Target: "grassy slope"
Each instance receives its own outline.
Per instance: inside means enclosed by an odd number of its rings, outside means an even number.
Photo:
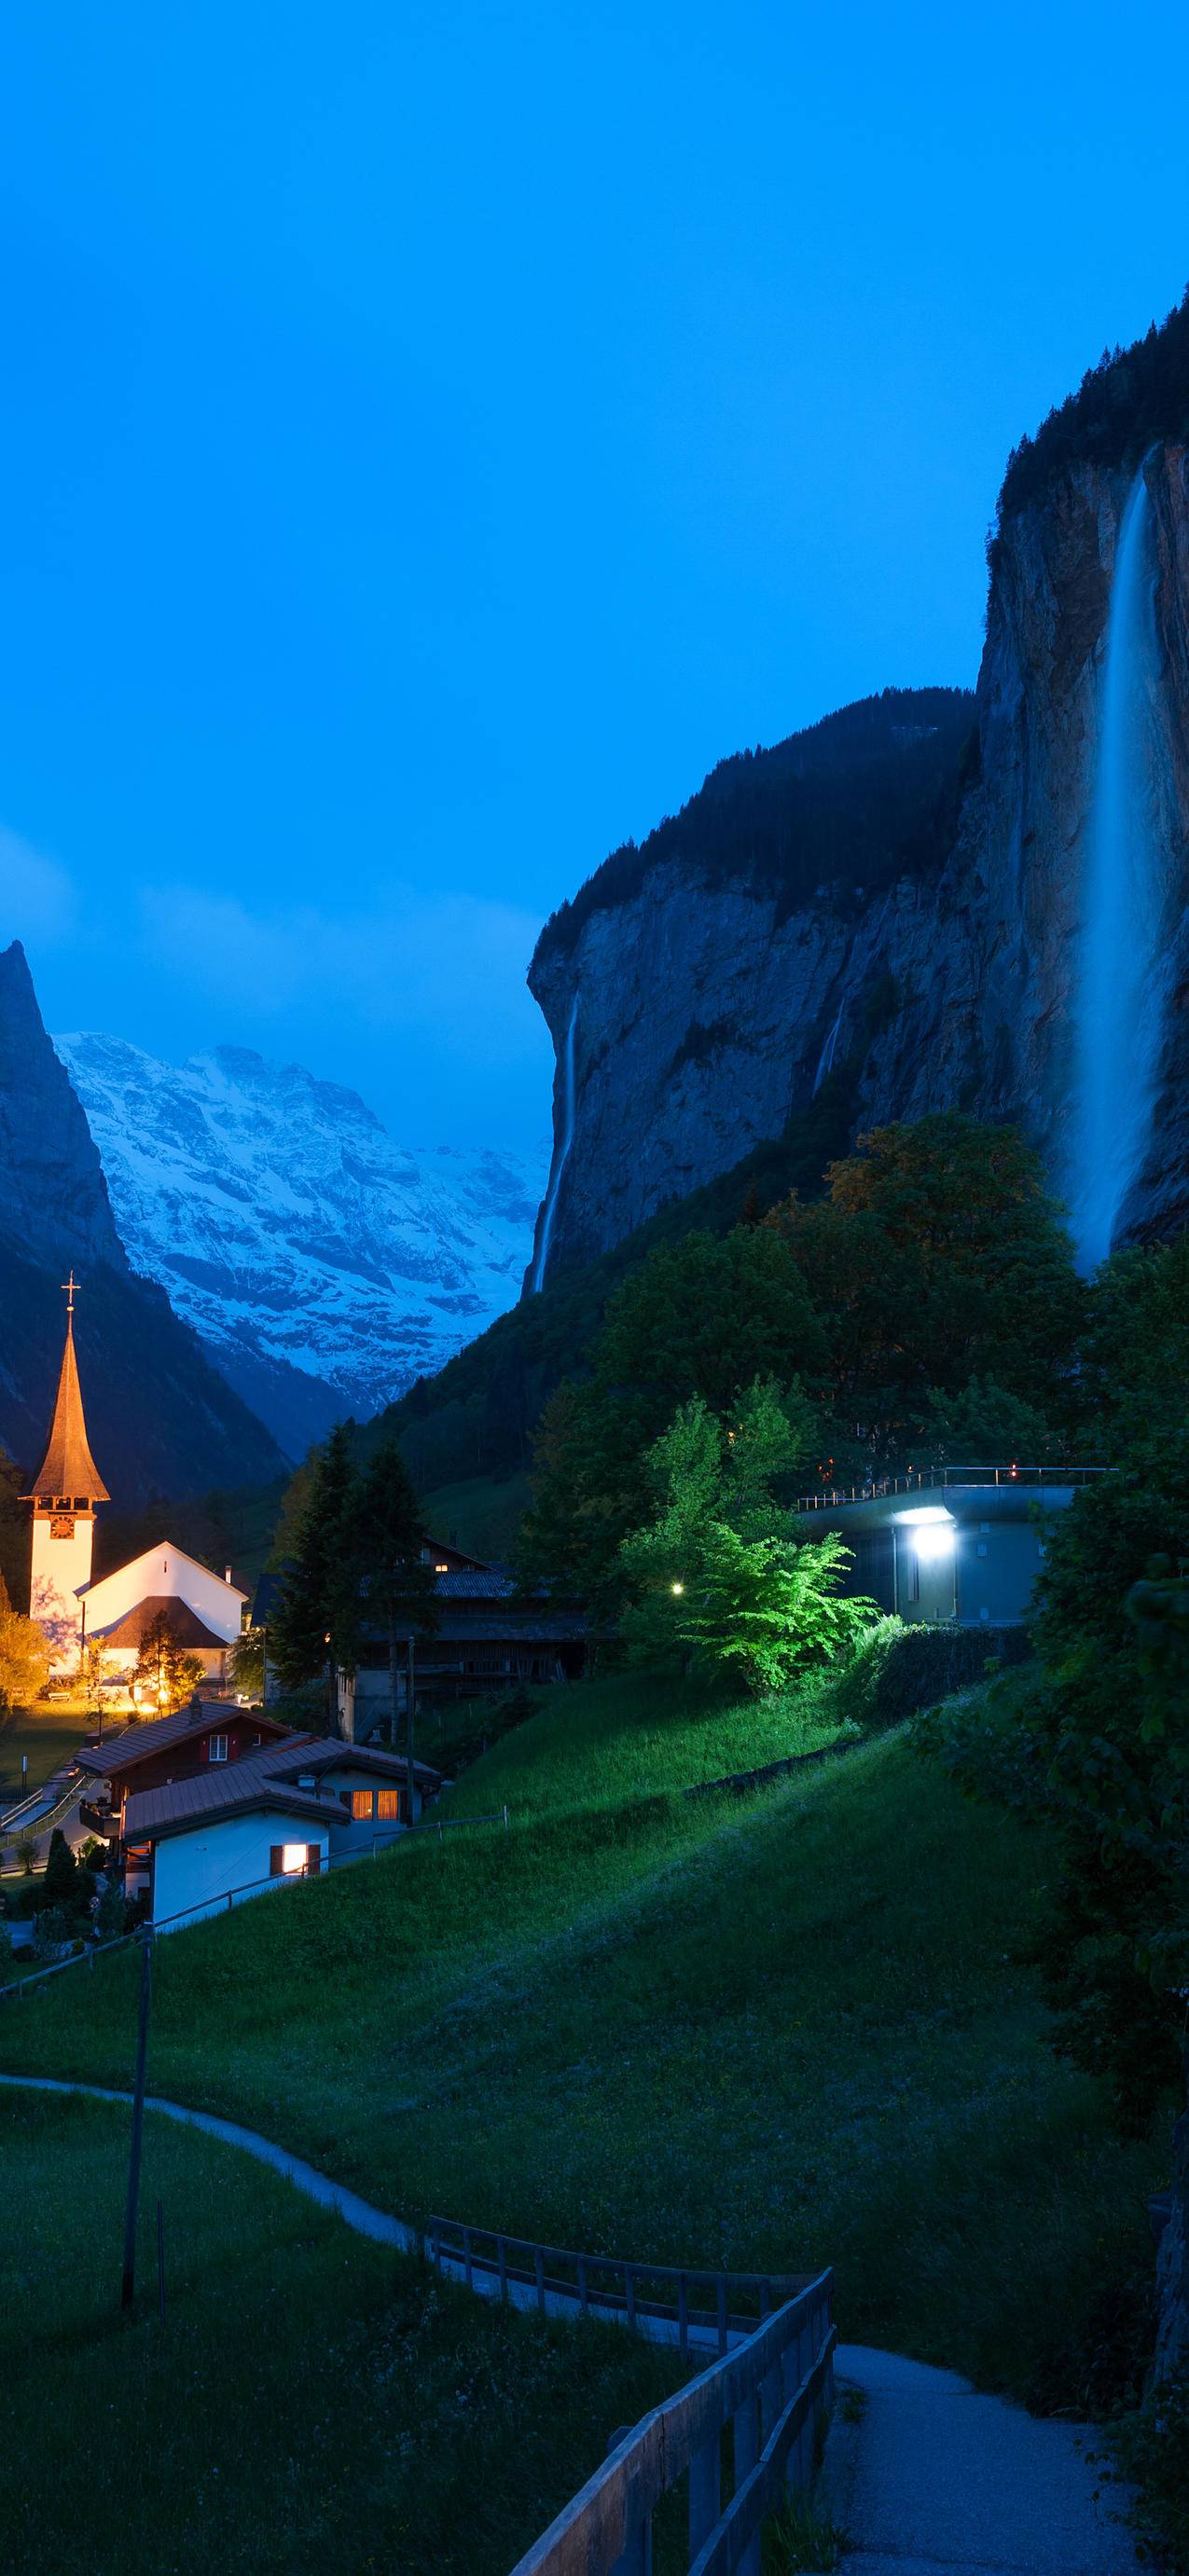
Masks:
[[[15,2567],[42,2563],[48,2530],[60,2576],[87,2576],[112,2553],[126,2576],[210,2576],[210,2570],[286,2576],[314,2567],[342,2576],[381,2567],[395,2576],[500,2576],[601,2458],[611,2428],[636,2418],[681,2376],[674,2358],[605,2329],[537,2324],[440,2285],[413,2263],[363,2241],[234,2152],[150,2118],[146,2124],[137,2313],[126,2323],[118,2309],[128,2117],[98,2105],[0,2094],[0,2271],[9,2290],[0,2313],[0,2380],[4,2384],[6,2560]],[[164,2208],[167,2290],[165,2326],[156,2319],[155,2207]]]
[[[615,1722],[612,1684],[571,1691],[477,1766],[465,1793],[477,1808],[509,1796],[515,1823],[431,1839],[162,1945],[149,2080],[158,2088],[242,2114],[399,2209],[446,2213],[641,2256],[797,2267],[836,2261],[844,2329],[1064,2403],[1078,2403],[1076,2356],[1102,2288],[1144,2262],[1148,2158],[1109,2139],[1093,2090],[1048,2054],[1039,2003],[1015,1950],[1035,1918],[1048,1859],[1044,1839],[1011,1819],[970,1807],[898,1737],[886,1737],[746,1800],[689,1800],[657,1780],[735,1763],[741,1717],[715,1739],[705,1707],[639,1738]],[[126,2081],[134,2026],[131,1966],[116,1960],[95,1976],[68,1978],[0,2020],[5,2063]],[[535,1811],[526,1768],[535,1736],[541,1760]]]
[[[5,1803],[14,1802],[21,1794],[21,1756],[28,1756],[27,1786],[30,1792],[42,1785],[93,1729],[95,1719],[80,1705],[70,1710],[59,1705],[0,1713],[0,1789]]]

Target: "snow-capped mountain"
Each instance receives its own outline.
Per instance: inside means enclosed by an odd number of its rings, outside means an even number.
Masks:
[[[243,1048],[223,1047],[174,1068],[113,1037],[78,1033],[54,1041],[85,1110],[101,1159],[117,1226],[133,1268],[164,1286],[176,1311],[198,1332],[210,1357],[293,1458],[346,1413],[367,1419],[422,1374],[431,1373],[517,1300],[548,1158],[533,1162],[480,1148],[403,1149],[354,1092]]]

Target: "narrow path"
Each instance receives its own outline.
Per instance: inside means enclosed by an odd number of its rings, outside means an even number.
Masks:
[[[1095,2427],[1033,2417],[1001,2399],[979,2395],[958,2375],[865,2347],[839,2347],[837,2358],[839,2396],[844,2402],[847,2386],[863,2391],[867,2406],[858,2424],[847,2424],[841,2403],[826,2454],[830,2510],[848,2540],[839,2576],[964,2576],[964,2571],[994,2571],[994,2576],[1135,2576],[1138,2564],[1129,2535],[1111,2517],[1126,2491],[1109,2485],[1096,2504],[1097,2475],[1085,2455],[1102,2441]]]
[[[1002,2399],[980,2396],[958,2375],[867,2347],[840,2345],[835,2358],[840,2399],[855,2389],[867,2400],[859,2423],[848,2423],[840,2404],[827,2449],[825,2501],[849,2543],[838,2576],[1068,2576],[1140,2576],[1130,2537],[1111,2519],[1111,2499],[1124,2500],[1118,2487],[1096,2504],[1097,2477],[1085,2454],[1096,2447],[1096,2428],[1030,2416]],[[419,2232],[250,2128],[160,2097],[146,2095],[147,2110],[210,2135],[265,2164],[363,2236],[415,2255],[427,2250]],[[77,2082],[0,2073],[0,2086],[88,2098],[130,2107],[131,2093]],[[509,2299],[521,2309],[538,2306],[534,2283],[509,2281]],[[650,2319],[641,2325],[653,2340],[677,2341],[676,2320]],[[574,2301],[549,2293],[546,2313],[573,2317]],[[498,2283],[475,2277],[476,2294],[499,2297]],[[447,2277],[463,2282],[463,2266],[446,2258],[441,2267]],[[716,2337],[693,2329],[689,2341],[715,2350]],[[604,2311],[609,2320],[622,2324],[622,2312]]]

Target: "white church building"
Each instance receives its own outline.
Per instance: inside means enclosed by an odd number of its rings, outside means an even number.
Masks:
[[[115,1676],[136,1666],[144,1634],[163,1611],[176,1644],[199,1661],[207,1680],[227,1679],[229,1653],[242,1628],[248,1595],[233,1583],[229,1567],[222,1578],[166,1538],[116,1570],[93,1580],[92,1569],[96,1506],[111,1499],[90,1454],[73,1335],[74,1279],[69,1280],[65,1347],[46,1452],[29,1501],[32,1505],[30,1614],[42,1628],[50,1645],[53,1670],[61,1675],[75,1671],[87,1646],[101,1645],[105,1667]]]

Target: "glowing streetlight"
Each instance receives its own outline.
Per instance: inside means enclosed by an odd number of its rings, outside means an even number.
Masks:
[[[674,1596],[679,1596],[683,1594],[685,1587],[683,1582],[679,1581],[674,1581],[671,1585],[671,1591]]]

